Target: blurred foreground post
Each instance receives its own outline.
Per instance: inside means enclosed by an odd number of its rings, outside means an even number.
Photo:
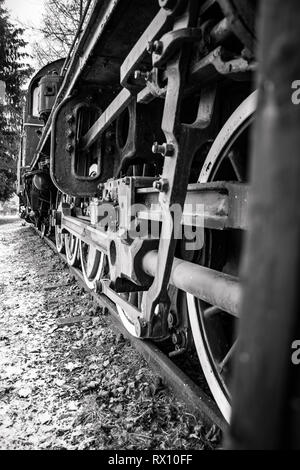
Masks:
[[[244,297],[241,317],[239,350],[237,356],[233,387],[233,411],[228,443],[230,449],[259,449],[300,448],[300,366],[292,363],[292,342],[300,338],[299,302],[300,282],[300,107],[296,81],[300,79],[300,0],[262,0],[259,17],[259,107],[255,125],[251,175],[253,187],[249,216],[250,230],[247,241],[243,267]]]

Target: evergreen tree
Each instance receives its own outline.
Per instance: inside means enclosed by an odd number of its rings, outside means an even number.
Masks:
[[[22,87],[28,79],[33,71],[29,65],[25,63],[28,56],[23,50],[26,44],[22,37],[23,30],[14,26],[10,20],[6,9],[4,6],[4,0],[0,0],[0,82],[5,84],[5,97],[0,100],[0,200],[5,201],[13,194],[15,186],[17,161],[21,130],[22,112],[24,93]]]

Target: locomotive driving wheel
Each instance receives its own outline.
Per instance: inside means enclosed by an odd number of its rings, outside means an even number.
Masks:
[[[58,253],[62,253],[65,251],[64,236],[62,232],[61,226],[56,224],[55,227],[55,238],[56,246]],[[60,191],[57,192],[56,203],[56,207],[57,211],[61,211],[61,207],[63,202],[64,196]]]
[[[185,294],[181,300],[181,304],[179,308],[182,317],[183,310],[188,314],[196,351],[204,374],[211,392],[225,419],[229,422],[231,411],[230,385],[232,374],[232,362],[237,344],[238,317],[228,313],[189,294]],[[256,106],[257,93],[254,92],[244,100],[230,116],[216,137],[201,168],[198,183],[204,183],[221,181],[247,183],[249,144],[249,133]],[[194,253],[188,252],[187,255],[203,266],[238,278],[240,273],[240,261],[244,235],[244,231],[237,229],[217,230],[205,229],[203,249]],[[117,305],[118,313],[123,324],[130,334],[136,337],[135,326],[125,308]],[[141,293],[121,294],[128,302],[141,311]]]
[[[78,266],[79,262],[78,251],[79,244],[79,240],[77,237],[70,233],[66,233],[64,236],[64,240],[66,256],[67,261],[70,266]]]
[[[105,265],[105,254],[99,251],[94,247],[80,240],[79,245],[79,249],[81,266],[84,279],[86,284],[89,289],[94,290],[96,286],[97,281],[100,280],[103,274]]]
[[[211,391],[225,419],[229,422],[231,413],[230,396],[230,387],[232,367],[232,362],[238,339],[237,334],[238,318],[187,293],[187,301],[189,317],[195,345],[201,366]],[[237,181],[242,183],[247,181],[248,147],[249,126],[252,121],[256,105],[256,92],[254,92],[238,107],[225,124],[217,136],[206,158],[199,177],[199,182],[203,183],[215,181]],[[215,270],[238,277],[239,273],[243,234],[241,230],[231,229],[226,231],[210,230],[205,230],[204,243],[201,255],[201,264]]]
[[[46,220],[42,221],[40,230],[41,232],[41,237],[44,238],[48,232],[49,230],[49,225]]]

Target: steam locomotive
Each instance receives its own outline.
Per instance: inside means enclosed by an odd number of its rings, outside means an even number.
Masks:
[[[230,420],[232,365],[236,351],[241,303],[240,264],[245,235],[249,227],[247,212],[249,189],[250,134],[257,103],[257,93],[252,80],[256,69],[256,43],[255,24],[258,2],[245,0],[104,0],[95,2],[92,8],[87,8],[69,55],[42,68],[32,79],[27,93],[19,167],[19,189],[23,217],[37,226],[45,237],[54,235],[58,252],[65,252],[69,265],[80,265],[87,286],[105,295],[116,304],[120,319],[129,332],[137,338],[158,341],[170,340],[170,356],[190,354],[195,350],[213,396],[225,418]]]

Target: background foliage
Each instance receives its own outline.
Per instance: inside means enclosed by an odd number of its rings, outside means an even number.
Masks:
[[[5,202],[13,193],[15,188],[17,160],[19,148],[22,116],[22,112],[24,92],[22,87],[33,72],[32,68],[26,63],[28,56],[23,50],[26,44],[22,37],[23,30],[14,26],[11,22],[4,4],[4,0],[0,0],[0,81],[4,82],[6,87],[6,93],[0,102],[0,200]]]
[[[94,1],[84,0],[47,0],[45,6],[42,22],[42,26],[39,30],[43,37],[43,42],[34,42],[33,47],[34,56],[40,68],[50,62],[67,56],[80,23],[81,18],[87,5],[93,6]]]

